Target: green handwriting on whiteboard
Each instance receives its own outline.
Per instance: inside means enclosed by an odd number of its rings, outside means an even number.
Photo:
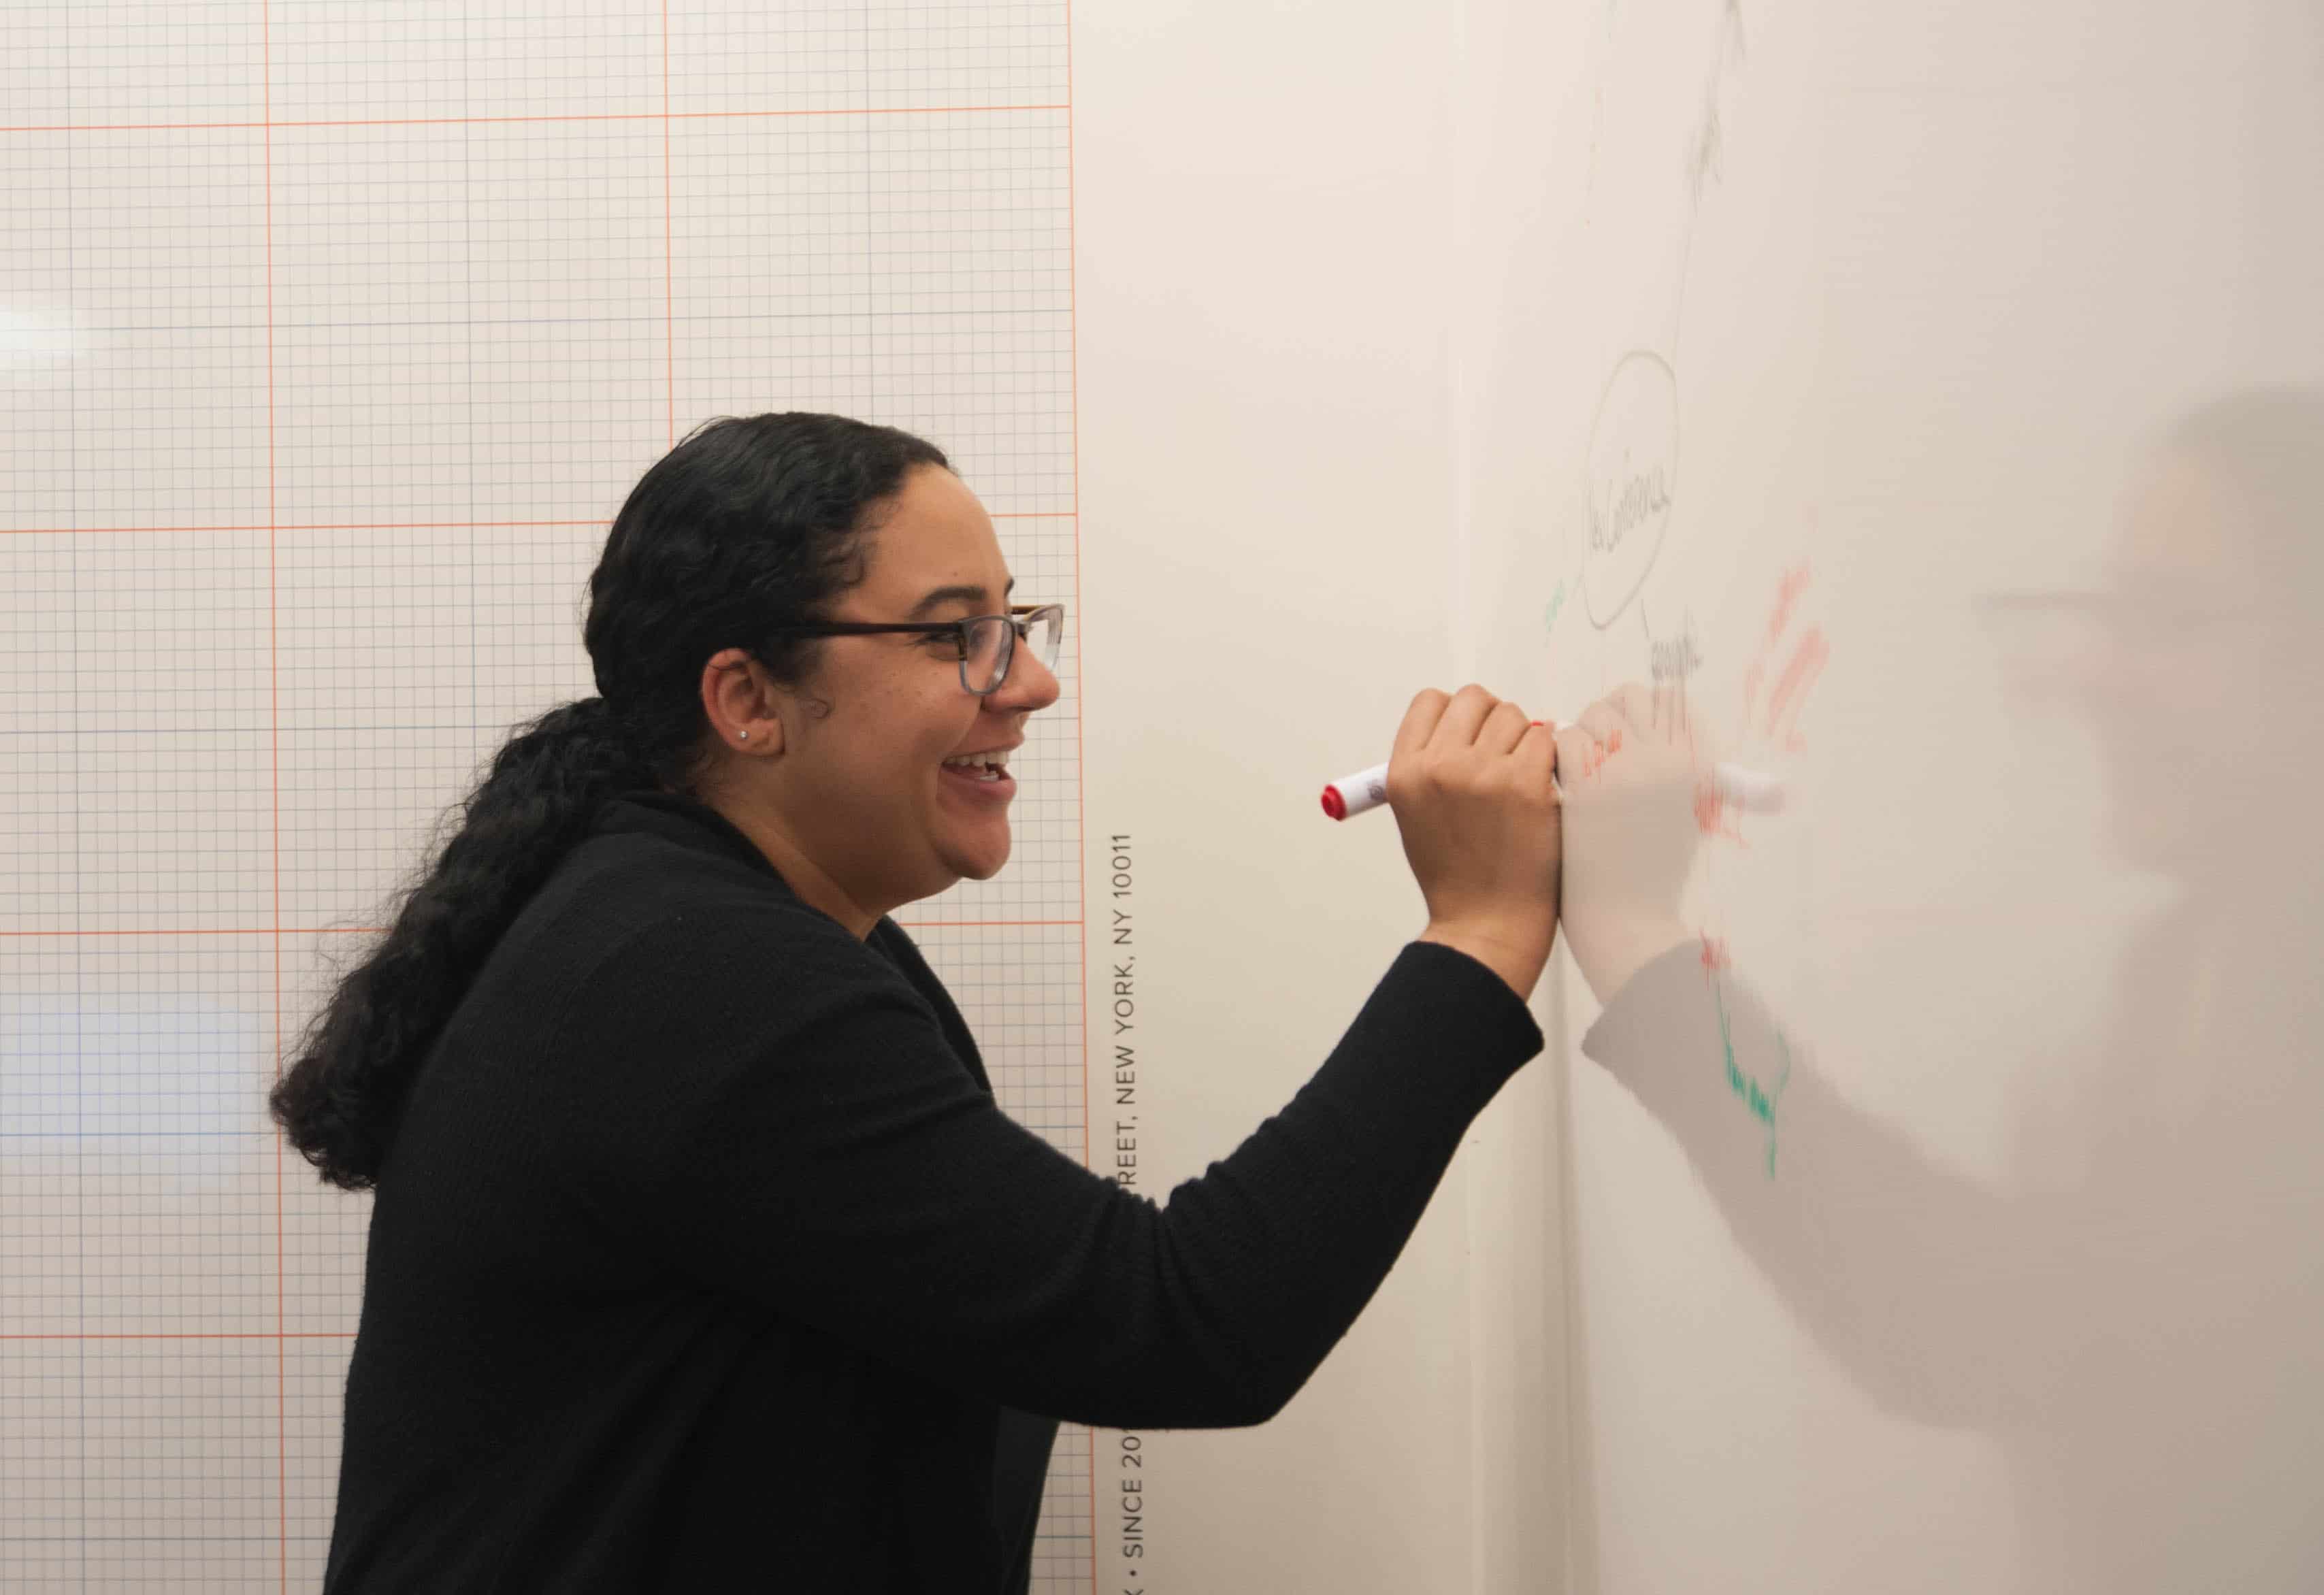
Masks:
[[[1792,1064],[1787,1044],[1779,1029],[1775,1037],[1783,1053],[1783,1070],[1771,1092],[1738,1066],[1730,1037],[1729,1023],[1719,982],[1713,978],[1712,986],[1722,1045],[1725,1078],[1731,1092],[1767,1129],[1766,1168],[1770,1178],[1775,1175],[1776,1149],[1776,1109],[1789,1079]]]
[[[1567,595],[1565,583],[1561,579],[1554,592],[1545,612],[1545,632],[1553,631]]]

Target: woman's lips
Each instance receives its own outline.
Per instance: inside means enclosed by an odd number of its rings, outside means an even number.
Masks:
[[[939,765],[940,775],[951,786],[964,790],[964,794],[983,801],[995,803],[1005,802],[1016,790],[1015,779],[1004,771],[995,779],[988,779],[954,766]]]

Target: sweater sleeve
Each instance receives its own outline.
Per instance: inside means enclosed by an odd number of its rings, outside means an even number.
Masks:
[[[1528,1008],[1489,968],[1456,950],[1419,941],[1404,947],[1326,1061],[1286,1106],[1161,1204],[1090,1171],[1003,1113],[955,1058],[927,1004],[897,977],[872,978],[825,946],[829,970],[791,969],[774,981],[748,937],[667,939],[625,973],[621,988],[659,991],[679,1013],[661,1026],[592,1003],[601,1020],[568,1041],[597,1059],[576,1075],[636,1082],[588,1112],[609,1129],[588,1142],[586,1176],[636,1241],[701,1286],[748,1299],[937,1383],[1065,1420],[1110,1426],[1228,1427],[1268,1420],[1296,1392],[1375,1292],[1416,1223],[1472,1120],[1543,1040]],[[764,1005],[778,983],[782,1014],[722,1055],[652,1056],[645,1049],[686,1045],[685,992]]]

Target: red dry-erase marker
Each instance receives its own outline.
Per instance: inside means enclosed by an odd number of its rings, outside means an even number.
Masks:
[[[1747,812],[1771,813],[1781,811],[1785,788],[1773,777],[1723,761],[1713,766],[1712,780],[1723,801]],[[1367,812],[1386,803],[1388,764],[1383,762],[1324,786],[1322,796],[1323,811],[1338,821]]]

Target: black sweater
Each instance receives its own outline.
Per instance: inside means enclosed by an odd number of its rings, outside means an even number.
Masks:
[[[1055,1420],[1120,1427],[1216,1427],[1262,1423],[1297,1391],[1376,1290],[1423,1212],[1469,1123],[1543,1041],[1527,1008],[1484,964],[1434,943],[1406,945],[1324,1065],[1286,1108],[1162,1206],[1092,1172],[999,1111],[962,1018],[906,934],[884,917],[866,943],[798,899],[755,845],[714,810],[686,798],[637,791],[612,800],[497,945],[418,1075],[378,1185],[352,1367],[327,1590],[1021,1590]]]

